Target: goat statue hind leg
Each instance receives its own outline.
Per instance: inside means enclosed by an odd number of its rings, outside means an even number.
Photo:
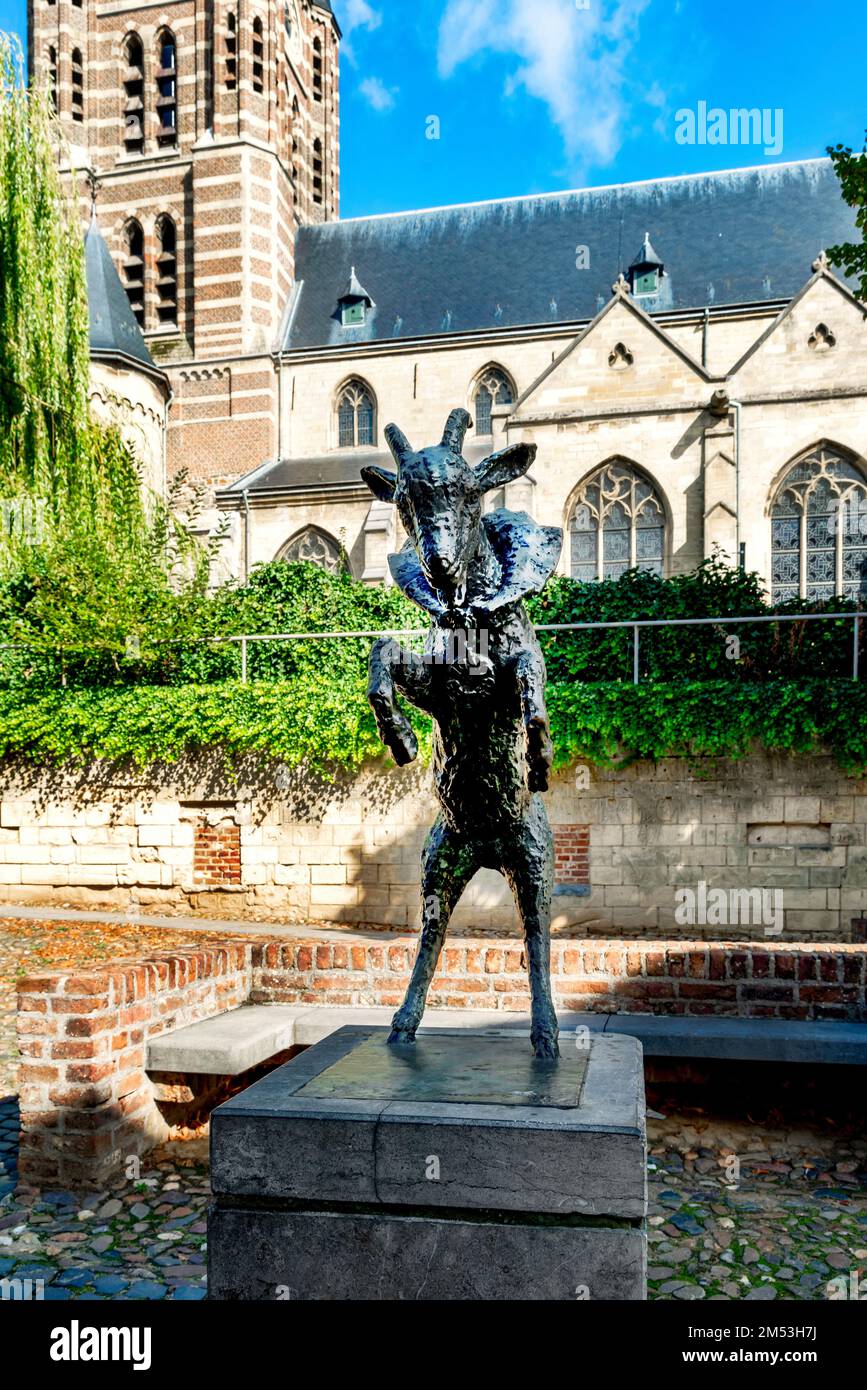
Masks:
[[[553,837],[541,796],[533,795],[527,816],[510,845],[510,862],[501,869],[512,889],[523,927],[531,997],[531,1041],[536,1058],[556,1058],[559,1054],[559,1029],[550,988],[550,909],[553,884]]]
[[[439,816],[428,835],[422,854],[422,927],[411,978],[403,1004],[393,1018],[389,1043],[412,1043],[424,1011],[428,990],[439,959],[451,914],[465,887],[479,866],[478,858],[472,842],[449,827]]]

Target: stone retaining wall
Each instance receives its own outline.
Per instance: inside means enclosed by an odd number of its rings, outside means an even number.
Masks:
[[[219,757],[204,757],[139,775],[96,766],[74,776],[7,764],[0,779],[0,901],[157,910],[182,908],[221,917],[266,915],[294,922],[338,922],[406,928],[418,923],[420,849],[435,812],[429,772],[417,766],[390,770],[371,764],[357,777],[326,782],[276,764],[249,759],[238,764],[231,780]],[[862,938],[867,905],[867,780],[846,777],[829,756],[775,757],[756,755],[740,761],[667,759],[607,770],[585,767],[558,774],[546,800],[555,835],[556,881],[553,927],[579,937],[616,936],[850,941]],[[469,934],[515,932],[517,924],[510,893],[500,875],[482,870],[470,885],[452,920]],[[741,908],[694,921],[678,918],[680,890],[698,894],[700,885],[741,895]],[[763,922],[759,895],[780,903],[778,921]],[[757,896],[743,920],[749,892]]]

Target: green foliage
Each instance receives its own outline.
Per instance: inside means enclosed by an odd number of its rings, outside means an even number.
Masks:
[[[855,603],[839,597],[826,603],[797,601],[772,608],[767,604],[760,578],[711,559],[702,563],[693,573],[667,578],[632,570],[617,580],[585,585],[565,578],[554,579],[529,606],[534,621],[540,624],[583,622],[619,622],[720,617],[720,624],[639,630],[640,681],[689,682],[699,680],[724,680],[737,683],[797,677],[848,675],[852,662],[852,623],[846,620],[775,623],[725,623],[726,617],[811,612],[855,612]],[[539,634],[551,681],[633,681],[633,634],[631,629],[601,630],[577,633]]]
[[[84,764],[96,758],[140,765],[174,761],[186,752],[221,749],[228,764],[246,752],[276,758],[291,767],[305,763],[329,774],[338,768],[357,769],[366,759],[384,756],[357,672],[324,667],[287,681],[243,685],[233,681],[207,686],[57,690],[26,699],[20,690],[0,690],[0,757],[17,753],[41,764]],[[558,766],[582,759],[609,765],[627,754],[647,758],[682,755],[740,757],[754,744],[785,753],[807,752],[821,745],[830,748],[846,771],[860,774],[867,766],[867,687],[844,679],[739,685],[721,681],[645,684],[552,682],[547,693]],[[429,754],[430,722],[410,708],[424,758]]]
[[[733,684],[725,681],[692,681],[678,684],[650,683],[634,686],[617,683],[592,684],[557,682],[548,685],[548,703],[558,767],[583,758],[603,765],[619,761],[624,755],[655,759],[666,756],[722,756],[739,759],[755,744],[776,752],[805,753],[822,746],[830,749],[846,772],[860,775],[867,767],[867,686],[849,679]]]
[[[861,299],[867,299],[867,139],[860,154],[841,143],[827,149],[839,179],[843,198],[852,207],[856,209],[856,225],[862,233],[861,243],[847,243],[827,248],[827,253],[833,264],[842,266],[847,275],[856,275],[860,277],[859,291]]]
[[[45,90],[26,89],[20,45],[0,33],[0,468],[5,488],[21,489],[46,498],[54,495],[59,477],[71,480],[75,489],[87,487],[90,460],[80,446],[80,433],[88,420],[88,323],[83,254],[77,221],[61,189],[54,149],[56,127]]]
[[[63,140],[46,91],[25,86],[21,46],[0,33],[0,639],[27,645],[27,650],[3,653],[3,677],[53,685],[72,674],[101,684],[119,677],[122,668],[142,670],[141,658],[128,656],[142,647],[145,667],[154,657],[153,642],[191,636],[206,594],[209,557],[175,516],[175,494],[165,500],[145,494],[139,463],[116,427],[95,421],[89,410],[89,328],[84,249],[75,187],[66,195],[58,173],[57,156]]]
[[[221,748],[229,764],[240,755],[254,752],[280,759],[288,768],[305,763],[328,774],[338,768],[357,768],[367,759],[384,755],[371,712],[354,672],[342,679],[328,667],[289,681],[246,685],[229,681],[209,686],[162,687],[134,686],[123,688],[52,691],[25,700],[20,690],[0,690],[0,757],[19,753],[39,763],[84,764],[96,758],[144,766],[153,762],[174,762],[185,752]],[[424,753],[429,726],[412,712]]]

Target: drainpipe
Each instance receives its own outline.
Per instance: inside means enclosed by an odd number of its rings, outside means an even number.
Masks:
[[[250,527],[250,517],[249,494],[246,488],[243,493],[244,519],[244,564],[243,568],[244,578],[245,585],[249,578]]]
[[[709,308],[705,307],[702,332],[702,364],[706,369],[707,365],[707,349],[709,318]]]

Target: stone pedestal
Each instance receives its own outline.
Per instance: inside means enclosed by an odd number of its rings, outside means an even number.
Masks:
[[[344,1027],[214,1111],[211,1123],[211,1176],[214,1198],[209,1217],[209,1297],[216,1299],[636,1300],[645,1298],[645,1107],[640,1043],[628,1036],[563,1035],[559,1063],[535,1061],[527,1039],[506,1032],[422,1031],[413,1047],[387,1048],[385,1028]]]

